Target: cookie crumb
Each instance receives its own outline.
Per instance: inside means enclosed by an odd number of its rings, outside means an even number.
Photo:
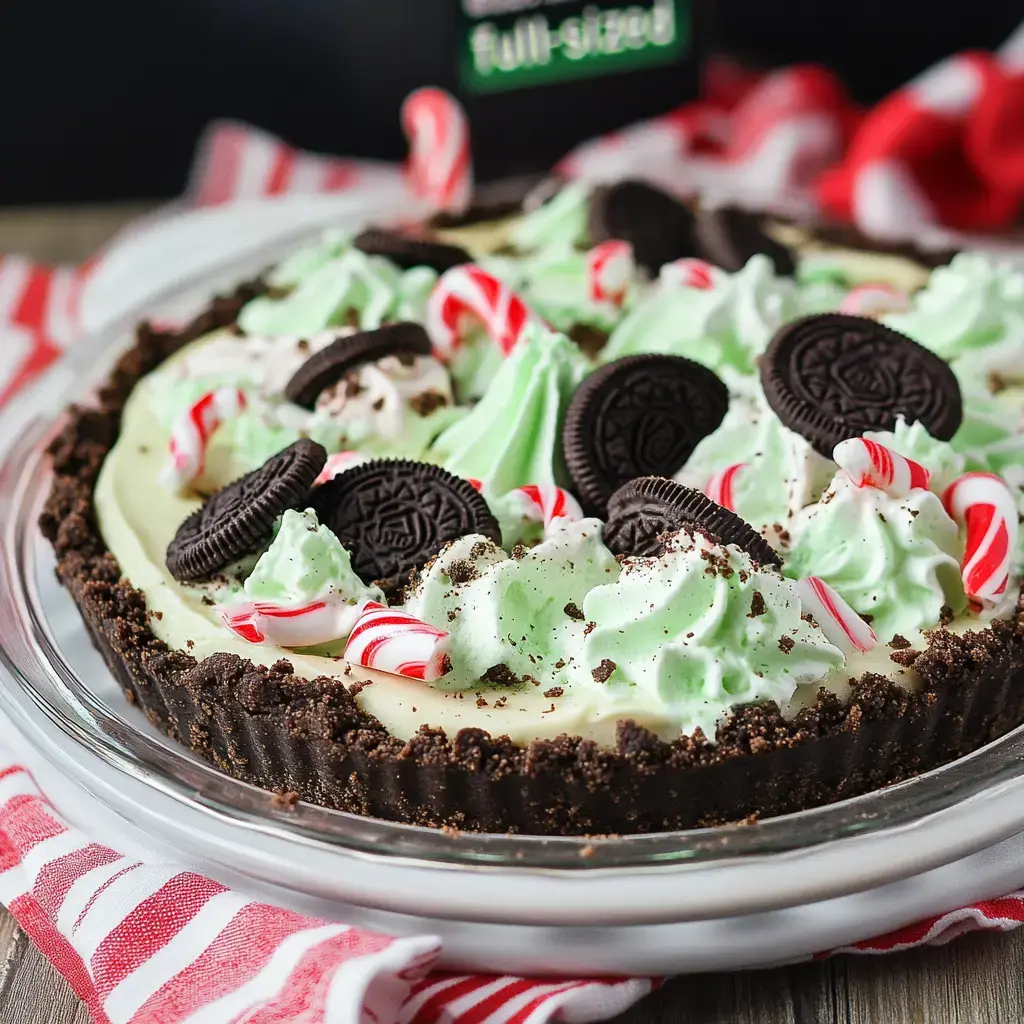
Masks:
[[[563,610],[568,617],[576,621],[583,621],[585,617],[581,609],[573,602],[569,602],[565,606]]]
[[[610,677],[617,667],[615,662],[608,659],[603,659],[599,666],[592,670],[592,676],[595,682],[602,683],[606,682]]]
[[[778,645],[779,649],[785,654],[789,654],[795,647],[795,642],[792,637],[783,635],[779,638]]]
[[[757,617],[764,614],[766,610],[766,605],[763,596],[760,591],[753,591],[750,610],[747,616],[749,618]]]

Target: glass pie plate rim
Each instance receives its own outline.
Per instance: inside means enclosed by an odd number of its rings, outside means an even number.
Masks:
[[[453,833],[377,820],[302,802],[290,808],[273,804],[267,792],[229,777],[170,740],[160,742],[131,723],[128,703],[111,708],[99,700],[52,640],[35,585],[40,544],[35,518],[50,482],[42,453],[59,420],[59,410],[74,400],[85,401],[117,353],[123,350],[137,321],[166,309],[195,309],[218,289],[270,264],[311,233],[306,231],[264,247],[192,280],[184,280],[115,325],[75,344],[57,367],[0,415],[0,659],[17,686],[68,739],[125,773],[193,807],[199,807],[253,831],[319,847],[339,849],[373,860],[387,859],[420,867],[495,870],[563,876],[600,873],[623,875],[647,869],[699,869],[809,851],[828,843],[924,827],[930,820],[951,814],[961,802],[1015,786],[1024,757],[1024,725],[972,753],[910,780],[855,798],[751,824],[623,837],[544,837],[496,834]],[[950,861],[1005,838],[1024,826],[1022,818],[999,820],[986,831],[962,837],[915,861],[915,870]],[[0,686],[0,704],[11,700]]]

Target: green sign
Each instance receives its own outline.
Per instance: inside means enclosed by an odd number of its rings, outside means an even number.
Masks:
[[[482,93],[509,90],[668,64],[683,59],[690,44],[689,0],[646,0],[628,5],[574,0],[462,0],[459,68],[463,86],[471,92]]]

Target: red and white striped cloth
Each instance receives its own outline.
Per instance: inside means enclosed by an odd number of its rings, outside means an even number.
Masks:
[[[432,971],[442,948],[433,936],[396,938],[310,917],[253,900],[204,877],[171,865],[137,863],[67,825],[51,808],[26,770],[0,756],[0,900],[86,1004],[95,1024],[331,1024],[536,1024],[559,1019],[577,1022],[604,1020],[621,1012],[658,985],[651,979],[529,979],[508,976],[464,975]]]

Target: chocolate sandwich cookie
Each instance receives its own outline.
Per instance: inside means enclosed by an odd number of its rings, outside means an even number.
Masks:
[[[842,441],[872,431],[891,431],[901,415],[909,422],[919,421],[933,437],[948,442],[962,422],[962,403],[958,381],[946,362],[908,337],[869,318],[833,313],[803,317],[782,327],[773,338],[760,362],[761,383],[768,403],[786,426],[805,437],[819,453],[831,459],[833,448]]]
[[[699,532],[721,545],[735,545],[745,552],[759,565],[782,565],[779,556],[751,526],[733,512],[717,504],[701,492],[662,477],[649,476],[630,481],[618,490],[610,499],[608,520],[604,529],[604,542],[613,553],[628,555],[655,556],[663,552],[665,535],[686,529]]]
[[[789,248],[767,234],[763,228],[762,217],[734,207],[722,207],[710,209],[700,209],[695,213],[694,236],[699,254],[704,259],[730,272],[737,272],[743,268],[751,257],[757,254],[767,255],[773,262],[776,275],[792,276],[795,271],[795,261]]]
[[[728,407],[728,389],[711,370],[682,356],[643,354],[615,360],[590,375],[575,394],[566,415],[563,437],[564,457],[577,494],[588,514],[604,516],[609,498],[622,484],[634,478],[649,475],[672,476],[682,468],[700,440],[720,426]]]
[[[314,482],[326,464],[327,452],[322,446],[308,439],[301,439],[270,458],[264,465],[212,495],[203,506],[182,523],[167,550],[166,564],[173,577],[184,583],[208,580],[229,566],[256,551],[271,539],[276,519],[289,509],[304,508]]]
[[[631,243],[636,263],[656,275],[662,265],[678,259],[697,255],[694,233],[694,216],[688,207],[666,193],[642,181],[627,180],[608,186],[595,188],[590,197],[588,220],[592,245],[616,238]]]
[[[425,564],[447,543],[469,534],[480,534],[500,544],[500,529],[484,498],[465,480],[433,465],[407,460],[376,460],[354,468],[315,489],[309,499],[321,522],[334,532],[350,553],[354,570],[366,583],[379,582],[387,589],[401,584],[412,571]]]
[[[417,238],[380,228],[368,228],[354,238],[353,246],[368,255],[385,257],[402,269],[427,266],[441,273],[455,266],[471,262],[471,256],[461,247],[429,239]]]
[[[349,371],[361,365],[392,355],[425,356],[432,352],[432,344],[423,327],[415,323],[402,322],[386,325],[377,329],[340,337],[308,359],[295,373],[286,386],[284,392],[289,401],[308,409],[313,409],[321,392],[338,382]]]

